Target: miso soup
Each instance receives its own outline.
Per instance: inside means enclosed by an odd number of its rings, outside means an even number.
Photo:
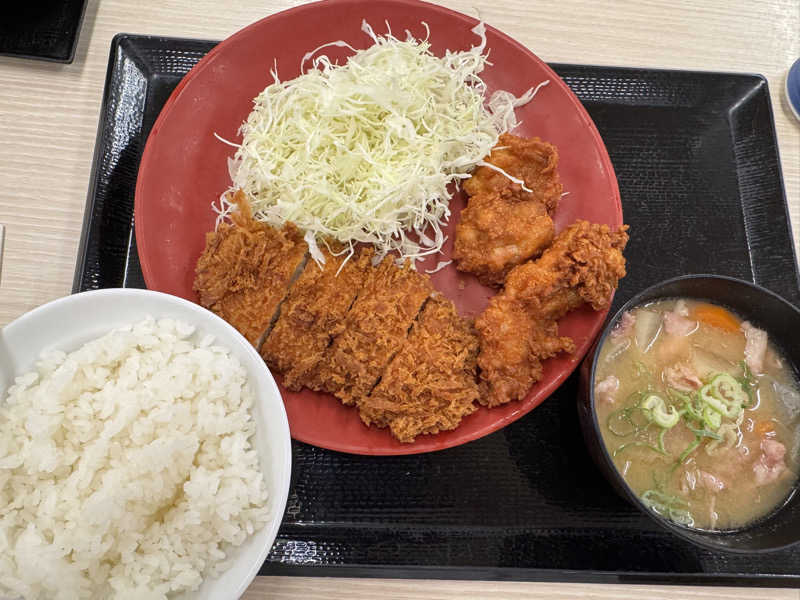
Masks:
[[[768,514],[786,501],[797,480],[800,437],[800,394],[795,370],[772,343],[767,333],[720,306],[693,300],[671,299],[640,306],[624,314],[601,348],[596,368],[595,385],[596,410],[604,443],[622,477],[648,507],[673,521],[701,529],[737,529]]]

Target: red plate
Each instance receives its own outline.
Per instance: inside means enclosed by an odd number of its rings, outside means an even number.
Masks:
[[[467,49],[479,40],[471,31],[477,20],[441,7],[411,0],[328,0],[287,10],[255,23],[219,44],[181,81],[165,105],[150,134],[141,162],[135,197],[135,232],[142,269],[148,287],[196,301],[192,288],[195,263],[204,246],[204,234],[215,226],[210,205],[230,183],[226,162],[233,149],[214,138],[214,132],[227,139],[238,141],[237,130],[252,109],[252,100],[271,80],[268,73],[275,59],[282,81],[297,76],[303,54],[329,41],[344,40],[358,49],[370,46],[370,40],[360,29],[364,18],[381,34],[387,20],[395,33],[408,29],[417,37],[425,37],[423,21],[429,25],[433,53],[440,55],[447,49]],[[579,218],[618,227],[623,220],[616,178],[604,145],[588,114],[563,81],[529,50],[497,30],[486,27],[492,65],[481,75],[491,89],[505,89],[519,95],[545,79],[550,80],[532,102],[517,111],[522,123],[514,133],[525,136],[536,135],[555,144],[560,152],[560,176],[569,195],[564,197],[555,217],[557,231]],[[293,393],[282,390],[294,439],[342,452],[377,455],[423,453],[460,445],[488,434],[522,417],[549,396],[576,367],[602,325],[606,313],[584,308],[571,313],[560,322],[560,333],[575,338],[576,353],[547,361],[542,379],[523,400],[490,410],[483,408],[466,418],[457,430],[420,437],[412,444],[400,444],[385,430],[364,427],[354,409],[342,406],[333,396],[309,392]],[[473,316],[482,310],[493,291],[480,285],[473,277],[460,274],[451,265],[432,276],[435,287],[454,300],[462,314]],[[465,201],[455,196],[445,252],[451,253],[453,228]],[[431,268],[438,260],[432,260],[422,268]]]

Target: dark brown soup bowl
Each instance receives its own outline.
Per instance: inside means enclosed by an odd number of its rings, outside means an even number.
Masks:
[[[691,542],[708,549],[742,553],[767,552],[781,549],[800,541],[800,495],[797,482],[785,502],[764,518],[738,529],[709,531],[678,524],[662,517],[647,507],[629,487],[616,468],[602,438],[595,408],[594,383],[598,353],[605,340],[624,312],[655,300],[680,297],[705,300],[728,307],[757,326],[766,330],[771,340],[791,363],[796,374],[800,359],[800,310],[777,295],[755,284],[734,278],[712,275],[688,275],[663,281],[648,288],[630,299],[607,323],[595,345],[580,368],[580,383],[578,399],[578,413],[587,447],[594,460],[611,484],[620,495],[673,533]]]

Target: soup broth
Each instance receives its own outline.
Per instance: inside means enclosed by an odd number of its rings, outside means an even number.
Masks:
[[[784,502],[797,481],[800,421],[800,394],[794,369],[771,342],[767,334],[720,306],[693,300],[676,299],[653,302],[625,313],[601,347],[595,375],[596,410],[604,443],[617,468],[633,491],[654,511],[676,522],[703,529],[736,529],[767,515]]]

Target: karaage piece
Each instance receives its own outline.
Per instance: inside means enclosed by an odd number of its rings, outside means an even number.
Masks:
[[[306,385],[313,389],[324,390],[334,394],[346,405],[351,405],[370,392],[396,352],[402,347],[411,326],[424,302],[433,290],[428,276],[417,273],[407,264],[403,267],[397,267],[392,256],[385,258],[378,266],[370,270],[364,284],[327,352],[316,371],[306,377]]]
[[[478,363],[480,368],[481,388],[480,404],[492,407],[525,397],[533,383],[542,377],[542,361],[563,352],[574,352],[574,344],[570,337],[558,336],[557,322],[549,319],[538,319],[531,315],[523,304],[500,293],[492,299],[486,309],[476,320],[476,328],[479,334],[480,348]]]
[[[529,259],[538,257],[553,239],[554,227],[551,217],[558,204],[562,190],[557,170],[558,154],[554,146],[537,138],[524,139],[504,133],[485,161],[504,171],[498,171],[487,166],[480,166],[464,184],[465,191],[471,196],[457,226],[453,257],[459,270],[474,273],[485,285],[500,286],[511,269]],[[507,175],[523,181],[525,187],[510,180]]]
[[[474,329],[468,321],[458,316],[452,301],[438,295],[427,301],[405,342],[384,373],[379,383],[369,396],[361,398],[357,402],[360,415],[365,424],[389,428],[393,436],[402,442],[411,442],[419,435],[454,429],[459,425],[463,417],[475,411],[479,393],[476,377],[476,365],[478,342]]]
[[[372,249],[364,249],[351,256],[347,254],[335,256],[324,250],[325,263],[322,267],[310,261],[302,274],[293,285],[287,298],[281,306],[279,317],[261,348],[261,354],[270,367],[282,374],[284,386],[291,390],[299,390],[305,383],[307,375],[312,373],[325,354],[333,335],[341,326],[344,318],[362,286],[371,267]]]
[[[538,260],[526,263],[512,270],[507,277],[503,293],[524,302],[525,306],[539,317],[557,319],[587,301],[595,311],[607,307],[612,291],[617,288],[618,280],[625,276],[625,259],[622,252],[628,240],[626,224],[613,233],[607,225],[594,224],[579,219],[556,236],[553,243]]]
[[[481,372],[481,403],[492,407],[524,397],[542,374],[542,361],[559,353],[575,351],[571,338],[558,336],[557,319],[587,301],[596,311],[607,307],[612,291],[625,274],[625,261],[622,252],[628,240],[627,225],[612,233],[608,226],[578,221],[559,234],[550,248],[537,260],[518,266],[509,273],[503,291],[491,299],[487,309],[475,320],[480,342],[478,362]]]
[[[200,304],[216,313],[242,333],[256,348],[270,324],[294,277],[305,264],[306,246],[300,231],[289,222],[281,230],[254,220],[247,202],[240,191],[235,198],[240,210],[231,216],[232,224],[221,224],[217,231],[206,235],[206,246],[197,263],[193,289],[198,294]]]
[[[508,188],[497,192],[481,193],[470,198],[468,205],[462,212],[456,231],[453,257],[459,270],[475,274],[482,283],[493,286],[501,286],[510,270],[527,259],[538,257],[552,241],[554,234],[554,224],[543,203],[536,200],[525,200]]]
[[[558,163],[558,153],[556,147],[536,137],[530,138],[522,138],[509,134],[504,134],[499,137],[498,143],[484,161],[496,166],[515,178],[523,181],[530,192],[524,191],[520,185],[512,182],[504,174],[486,166],[479,166],[463,186],[465,191],[471,196],[496,192],[509,189],[522,200],[535,200],[542,203],[550,216],[554,213],[563,192],[557,169]]]

